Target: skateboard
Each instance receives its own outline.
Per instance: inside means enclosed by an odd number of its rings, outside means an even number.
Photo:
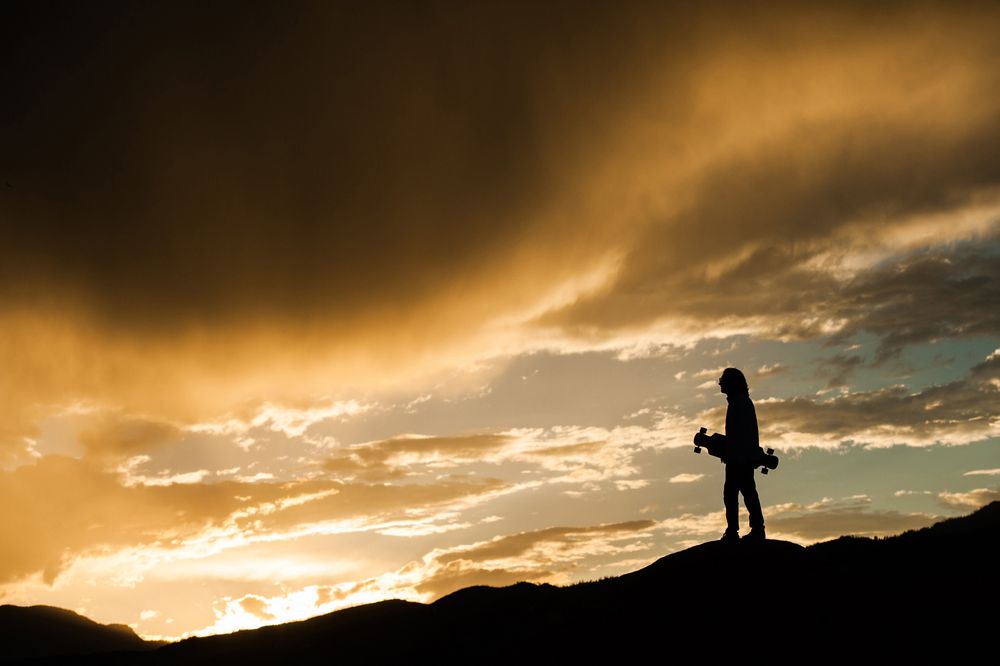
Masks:
[[[702,427],[694,437],[695,453],[700,454],[703,448],[707,450],[710,455],[720,458],[723,463],[726,450],[726,437],[718,432],[708,436],[706,428]],[[778,458],[774,453],[773,449],[769,448],[765,450],[759,446],[752,462],[752,467],[760,467],[763,474],[767,474],[769,470],[776,469],[779,462]]]

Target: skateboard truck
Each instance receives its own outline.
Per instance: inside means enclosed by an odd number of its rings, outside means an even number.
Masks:
[[[701,446],[697,445],[694,447],[694,451],[696,454],[700,454],[702,449]],[[707,430],[704,426],[699,429],[699,434],[707,434]]]
[[[761,466],[761,473],[764,474],[768,474],[769,469],[765,466]],[[768,448],[766,451],[767,455],[773,455],[774,451],[773,448]]]

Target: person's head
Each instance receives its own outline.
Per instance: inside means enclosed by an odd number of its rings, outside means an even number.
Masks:
[[[738,369],[730,367],[724,370],[718,381],[722,393],[729,395],[748,393],[748,385],[745,377],[742,372]]]

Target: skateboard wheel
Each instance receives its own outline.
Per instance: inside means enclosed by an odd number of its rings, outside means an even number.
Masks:
[[[700,454],[701,452],[701,447],[696,447],[695,446],[694,451],[696,454]]]
[[[773,455],[774,451],[773,448],[768,448],[767,450],[767,454],[769,455]]]
[[[761,470],[762,474],[768,474],[768,468],[764,467]]]
[[[702,427],[699,429],[699,433],[701,434],[705,434],[707,433],[707,429],[706,427]]]

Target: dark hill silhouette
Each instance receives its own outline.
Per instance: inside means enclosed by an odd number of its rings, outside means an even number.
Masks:
[[[69,610],[41,605],[26,607],[3,605],[0,609],[0,659],[9,660],[50,655],[74,655],[132,650],[151,650],[164,644],[159,642],[145,642],[129,626],[117,624],[102,625]]]
[[[997,594],[997,536],[1000,532],[1000,501],[969,516],[948,520],[924,529],[882,539],[845,537],[806,548],[782,541],[728,544],[713,541],[669,555],[645,568],[623,576],[563,587],[522,583],[502,588],[470,587],[426,605],[395,600],[356,607],[303,621],[221,636],[186,640],[149,652],[73,659],[73,663],[197,664],[248,664],[340,661],[465,663],[565,661],[570,659],[645,660],[694,655],[696,659],[751,658],[786,661],[808,658],[927,658],[935,654],[958,660],[992,648]]]

